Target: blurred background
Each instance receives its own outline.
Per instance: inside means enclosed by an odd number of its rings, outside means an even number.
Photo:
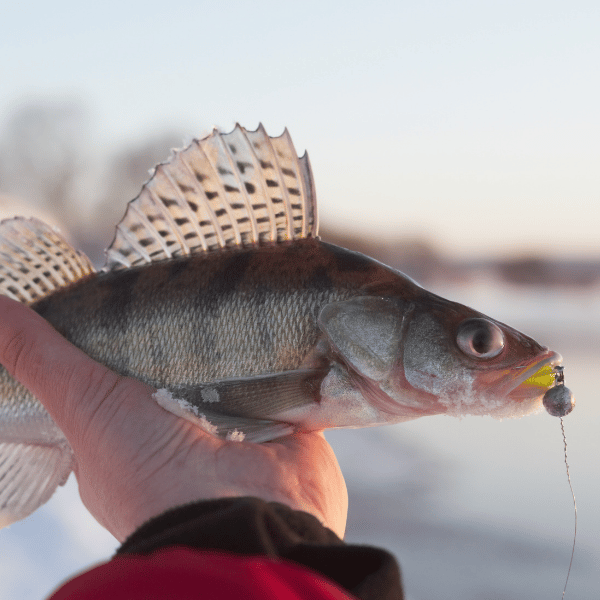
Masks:
[[[367,253],[406,272],[430,290],[481,310],[524,331],[564,355],[567,384],[579,398],[576,410],[565,419],[571,473],[579,510],[577,546],[566,599],[600,598],[600,494],[597,390],[600,360],[600,45],[600,3],[589,1],[458,1],[283,2],[102,2],[24,0],[3,7],[0,22],[0,217],[34,214],[61,227],[74,244],[100,265],[115,226],[152,168],[171,150],[218,127],[228,132],[237,121],[252,130],[262,121],[272,136],[289,127],[299,154],[308,148],[316,182],[323,238]],[[572,502],[567,483],[559,421],[544,413],[519,420],[434,417],[383,429],[329,432],[350,486],[348,541],[382,545],[393,551],[401,563],[407,593],[412,600],[560,598],[569,562],[573,530]],[[118,544],[84,511],[73,479],[32,517],[0,532],[0,599],[41,599],[70,574],[110,555]]]

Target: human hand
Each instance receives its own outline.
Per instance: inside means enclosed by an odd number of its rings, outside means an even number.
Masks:
[[[345,483],[333,451],[321,432],[300,433],[261,444],[222,440],[161,408],[151,396],[156,390],[134,379],[121,377],[90,358],[66,340],[46,321],[29,308],[0,295],[0,363],[39,399],[64,433],[74,452],[76,463],[74,469],[83,502],[95,518],[121,542],[147,520],[171,508],[198,500],[222,497],[253,496],[286,504],[294,509],[311,513],[340,537],[344,535],[347,512],[347,493]]]

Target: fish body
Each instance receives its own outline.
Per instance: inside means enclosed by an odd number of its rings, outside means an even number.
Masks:
[[[368,257],[321,241],[317,236],[315,195],[308,157],[298,158],[287,133],[270,139],[261,127],[254,133],[239,127],[226,136],[216,132],[174,155],[170,162],[159,166],[138,197],[131,202],[107,254],[107,267],[97,273],[87,259],[41,222],[16,218],[0,224],[0,291],[28,304],[88,355],[122,375],[134,377],[166,392],[156,398],[165,408],[201,424],[208,421],[217,435],[241,434],[251,441],[264,441],[296,430],[372,426],[441,413],[513,416],[535,411],[554,380],[542,374],[560,364],[562,357],[515,330],[476,311],[426,291],[407,276]],[[63,435],[38,401],[2,369],[0,373],[0,525],[25,517],[46,500],[71,472],[71,451]]]

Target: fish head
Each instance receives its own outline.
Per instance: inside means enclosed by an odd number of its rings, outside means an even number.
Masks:
[[[543,394],[554,385],[553,367],[562,363],[562,357],[515,329],[468,307],[432,295],[426,294],[421,302],[415,304],[404,333],[401,369],[396,371],[396,381],[406,382],[413,389],[434,395],[444,408],[443,412],[459,416],[467,414],[491,415],[499,417],[520,416],[541,409]]]
[[[515,329],[468,307],[444,299],[424,291],[409,298],[395,297],[359,297],[330,305],[322,311],[320,322],[333,351],[349,370],[354,381],[368,400],[384,412],[398,415],[400,420],[441,413],[459,416],[470,414],[504,417],[524,415],[539,409],[545,392],[555,384],[553,368],[562,363],[562,357]]]

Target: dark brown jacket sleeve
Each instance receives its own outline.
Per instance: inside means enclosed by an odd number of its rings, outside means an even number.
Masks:
[[[295,562],[318,572],[337,583],[361,600],[404,600],[400,572],[395,558],[388,551],[372,547],[346,544],[310,514],[293,510],[282,504],[249,497],[202,501],[173,509],[147,522],[129,537],[118,550],[117,555],[138,554],[144,555],[169,546],[181,546],[201,550],[219,550],[244,555],[275,557]]]

